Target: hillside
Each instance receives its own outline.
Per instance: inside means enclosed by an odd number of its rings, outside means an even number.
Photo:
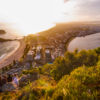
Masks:
[[[0,34],[6,34],[6,31],[4,30],[0,30]]]
[[[61,57],[57,58],[53,64],[47,64],[43,66],[41,66],[36,69],[32,68],[29,70],[24,70],[22,75],[19,77],[23,77],[23,75],[29,76],[29,75],[31,76],[28,80],[21,83],[19,83],[24,85],[20,85],[19,89],[14,92],[5,92],[0,95],[0,99],[3,100],[11,100],[12,97],[13,99],[14,100],[76,100],[74,99],[81,100],[99,100],[100,98],[100,56],[99,58],[100,52],[100,48],[97,48],[97,49],[85,51],[84,50],[79,52],[76,51],[72,53],[68,52],[66,52],[64,57]],[[39,75],[36,80],[33,80],[34,74],[36,79],[37,74],[38,75]],[[25,79],[27,80],[27,78]],[[81,66],[83,67],[80,67]]]
[[[97,32],[100,32],[100,29],[98,25],[94,25],[94,24],[89,26],[86,24],[82,24],[81,26],[78,22],[78,24],[68,24],[70,25],[64,24],[58,24],[54,27],[46,31],[42,32],[37,35],[30,35],[24,38],[25,40],[26,46],[23,52],[23,57],[17,62],[15,61],[11,64],[7,66],[3,69],[4,73],[10,73],[12,74],[17,73],[19,81],[19,87],[17,88],[12,88],[13,86],[12,82],[6,84],[9,88],[4,88],[5,90],[0,97],[1,100],[12,100],[10,99],[17,100],[99,100],[100,98],[100,72],[100,48],[97,48],[93,50],[87,50],[89,51],[84,50],[80,51],[76,50],[73,52],[69,52],[66,50],[66,46],[69,42],[69,40],[75,37],[80,36],[84,36],[89,34],[93,34]],[[52,49],[52,53],[55,57],[53,61],[51,62],[40,63],[38,59],[37,62],[33,57],[44,51],[39,52],[39,50],[36,54],[37,49],[33,49],[38,47],[38,45]],[[45,58],[41,57],[40,61],[45,60],[43,59]],[[10,84],[11,86],[11,91],[9,90],[10,86],[8,86]],[[41,49],[45,51],[45,48]],[[26,59],[28,58],[33,58],[31,59]]]
[[[54,27],[50,29],[39,33],[40,35],[45,36],[52,36],[53,35],[54,36],[58,34],[64,34],[64,32],[71,32],[75,33],[78,32],[79,34],[80,31],[84,31],[88,32],[89,35],[89,31],[95,31],[100,32],[100,23],[98,24],[94,23],[96,24],[91,24],[95,22],[74,22],[72,23],[57,23]],[[91,32],[90,33],[91,35]]]

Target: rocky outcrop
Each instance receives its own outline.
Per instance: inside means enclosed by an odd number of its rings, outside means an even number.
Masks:
[[[24,75],[20,78],[19,82],[19,86],[22,87],[28,84],[30,77],[29,73],[28,75]]]
[[[2,91],[5,91],[3,92],[8,91],[12,91],[16,90],[16,87],[11,83],[7,83],[2,86]]]
[[[36,72],[34,72],[34,73],[30,75],[31,74],[24,75],[20,78],[19,82],[19,86],[22,87],[28,84],[30,84],[28,83],[39,79],[39,74]]]

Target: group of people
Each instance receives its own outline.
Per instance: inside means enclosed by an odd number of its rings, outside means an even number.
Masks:
[[[17,74],[12,75],[8,74],[9,75],[0,75],[0,92],[2,92],[2,86],[7,83],[9,82],[13,82],[16,86],[17,88],[19,86],[18,77],[17,79]]]

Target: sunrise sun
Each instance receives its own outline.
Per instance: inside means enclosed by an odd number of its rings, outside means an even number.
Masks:
[[[10,0],[12,1],[11,5],[7,6],[9,5],[5,4],[6,5],[6,9],[3,9],[2,14],[3,12],[3,21],[13,23],[12,25],[15,29],[19,29],[22,33],[22,35],[26,35],[32,33],[33,33],[33,34],[50,28],[54,26],[56,22],[60,21],[62,16],[61,16],[64,5],[64,1],[62,0],[29,0],[31,1],[25,0]],[[2,6],[1,4],[2,8],[5,8]],[[1,2],[4,3],[6,2]],[[8,0],[7,2],[9,2]]]

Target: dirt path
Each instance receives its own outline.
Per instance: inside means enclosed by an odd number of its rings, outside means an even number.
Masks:
[[[20,44],[17,48],[16,46],[16,49],[8,55],[7,56],[7,57],[0,61],[0,69],[12,63],[13,63],[14,60],[19,60],[23,55],[25,47],[25,44],[23,40],[19,40]]]

